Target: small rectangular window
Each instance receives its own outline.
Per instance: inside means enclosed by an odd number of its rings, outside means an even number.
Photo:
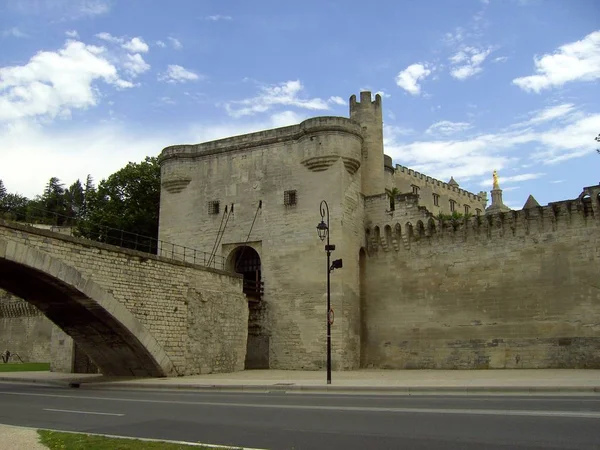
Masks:
[[[210,201],[208,204],[208,213],[212,215],[214,215],[219,214],[220,210],[220,205],[219,201]]]
[[[464,209],[465,215],[468,215],[470,211],[470,209],[469,205],[464,205]]]
[[[476,215],[479,216],[481,215],[482,210],[478,208],[476,208]]]
[[[452,200],[450,200],[450,211],[453,212],[455,211],[456,205],[456,201]]]
[[[412,193],[418,195],[419,193],[419,187],[415,185],[412,185]]]
[[[297,194],[296,190],[289,190],[284,192],[284,202],[285,206],[295,206],[297,203]]]
[[[433,194],[433,198],[434,206],[439,206],[439,197],[441,197],[437,194]]]

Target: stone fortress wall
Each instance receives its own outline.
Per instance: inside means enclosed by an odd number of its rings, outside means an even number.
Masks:
[[[332,258],[343,257],[344,268],[332,273],[332,303],[335,315],[332,337],[334,368],[345,369],[360,368],[599,367],[600,303],[594,279],[598,272],[600,211],[579,199],[526,210],[486,214],[487,194],[463,191],[453,179],[446,183],[398,165],[394,168],[390,157],[384,155],[380,97],[362,91],[360,100],[350,97],[350,118],[315,118],[298,125],[191,146],[168,147],[161,155],[163,194],[161,209],[161,238],[229,256],[247,240],[259,252],[265,289],[261,327],[269,340],[268,368],[315,369],[325,366],[325,275],[323,246],[315,234],[320,199],[326,199],[330,205],[332,242],[337,246]],[[224,214],[210,216],[205,205],[213,199],[234,209],[222,238],[216,238]],[[297,202],[293,207],[284,205],[286,190],[296,190]],[[453,213],[449,203],[454,203],[454,211],[467,216],[466,222],[437,215]],[[395,188],[399,194],[391,201],[388,194]],[[595,206],[599,201],[595,193],[590,200]],[[257,202],[263,202],[254,220]]]
[[[336,307],[335,356],[340,368],[358,368],[359,331],[356,325],[359,321],[358,274],[358,251],[362,237],[361,164],[363,148],[363,133],[359,124],[346,118],[326,117],[308,120],[298,125],[198,145],[169,147],[160,155],[162,188],[159,235],[161,239],[211,252],[212,248],[229,260],[229,268],[233,269],[239,249],[247,245],[257,252],[261,263],[260,277],[264,284],[264,295],[251,314],[256,335],[248,341],[248,352],[258,352],[254,346],[261,345],[263,367],[279,368],[315,369],[324,367],[323,353],[325,335],[314,330],[320,330],[325,315],[324,264],[323,244],[317,236],[316,227],[320,220],[319,203],[323,198],[329,203],[332,235],[339,245],[333,257],[344,257],[345,268],[334,276],[333,301]],[[214,210],[215,202],[219,204],[218,214]],[[375,108],[369,101],[365,108]]]
[[[0,288],[0,353],[7,351],[18,354],[24,362],[50,362],[50,345],[53,325],[38,308]],[[9,362],[18,362],[18,358],[11,358]]]
[[[366,231],[364,255],[365,263],[361,276],[366,294],[363,304],[364,340],[361,363],[365,367],[404,369],[555,368],[600,368],[600,287],[598,280],[600,265],[600,185],[584,188],[581,198],[513,211],[496,213],[461,221],[440,221],[419,205],[413,194],[403,198],[393,215],[382,213],[386,201],[383,196],[367,198],[367,213],[370,217]]]
[[[233,311],[244,320],[245,337],[236,335],[237,364],[227,364],[225,370],[241,370],[239,353],[246,352],[245,368],[320,369],[325,367],[326,272],[324,246],[315,229],[320,220],[319,202],[329,202],[331,243],[337,246],[331,259],[343,258],[343,268],[331,273],[331,298],[335,319],[332,327],[333,369],[343,370],[364,367],[405,369],[414,368],[600,368],[600,288],[597,281],[600,265],[600,185],[585,188],[580,198],[539,206],[532,198],[520,212],[503,207],[500,188],[492,190],[496,203],[487,209],[487,194],[463,191],[453,179],[445,183],[396,164],[384,155],[381,98],[362,91],[359,100],[350,96],[350,117],[319,117],[291,126],[199,144],[167,147],[161,154],[161,194],[159,239],[226,257],[228,270],[241,272],[240,265],[250,254],[259,265],[257,276],[265,288],[257,297],[247,293],[242,314],[239,295],[223,291],[208,312],[202,301],[178,308],[177,314],[187,316],[189,340],[206,343],[200,348],[187,348],[180,340],[167,341],[185,367],[198,367],[203,364],[186,356],[205,354],[219,363],[231,342],[211,343],[213,320],[226,327]],[[438,213],[450,214],[450,200],[455,201],[455,211],[464,214],[469,205],[467,220],[438,217]],[[140,316],[144,324],[162,334],[159,318]],[[387,192],[399,190],[392,203]],[[440,195],[435,206],[432,194]],[[207,366],[199,371],[217,370]]]

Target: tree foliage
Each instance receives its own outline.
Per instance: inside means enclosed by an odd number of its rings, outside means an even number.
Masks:
[[[18,194],[9,193],[4,185],[3,181],[0,179],[0,217],[7,220],[20,221],[26,220],[27,214],[27,208],[30,200]]]
[[[92,176],[88,175],[84,184],[78,179],[67,188],[57,177],[50,178],[42,194],[31,200],[18,194],[9,193],[0,179],[0,217],[11,220],[62,226],[73,226],[76,235],[113,244],[152,252],[156,250],[156,240],[158,236],[158,227],[160,196],[160,169],[156,157],[148,157],[140,163],[130,163],[95,186]]]
[[[154,251],[155,243],[158,233],[158,229],[160,198],[160,170],[157,159],[153,157],[146,157],[144,161],[140,163],[129,162],[126,166],[99,183],[97,190],[94,186],[90,176],[86,181],[86,186],[83,190],[82,215],[77,227],[78,232],[84,237],[122,246]]]

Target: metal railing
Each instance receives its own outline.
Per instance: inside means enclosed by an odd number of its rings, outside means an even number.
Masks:
[[[70,217],[62,214],[33,207],[29,208],[51,217],[44,217],[39,223],[28,221],[18,223],[78,238],[86,239],[97,242],[138,251],[174,260],[217,269],[225,270],[225,258],[218,255],[211,255],[210,253],[181,245],[100,224],[74,217]]]

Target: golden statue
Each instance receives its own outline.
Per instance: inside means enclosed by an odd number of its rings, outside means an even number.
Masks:
[[[493,189],[500,189],[499,186],[498,175],[496,170],[494,170],[493,173]]]

